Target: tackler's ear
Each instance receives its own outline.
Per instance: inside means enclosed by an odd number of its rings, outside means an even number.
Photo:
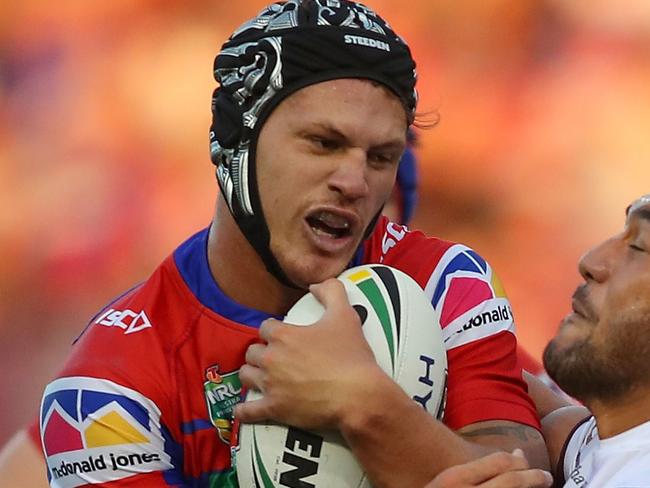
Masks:
[[[243,115],[241,106],[235,100],[231,94],[220,87],[214,90],[212,100],[212,120],[211,131],[219,145],[227,149],[235,149],[239,144],[242,134]]]

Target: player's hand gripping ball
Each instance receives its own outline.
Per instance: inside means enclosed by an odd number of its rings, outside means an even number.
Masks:
[[[364,335],[370,346],[380,367],[415,401],[419,403],[432,415],[438,418],[443,416],[446,392],[447,359],[441,332],[432,305],[418,284],[406,274],[394,268],[376,264],[356,267],[345,271],[338,278],[345,286],[349,302],[360,316]],[[307,431],[268,422],[256,424],[241,424],[239,434],[239,444],[235,459],[239,484],[243,488],[307,487],[326,488],[370,487],[364,472],[337,431]],[[297,325],[312,325],[323,315],[324,308],[312,294],[308,293],[291,308],[283,321]],[[246,401],[260,399],[261,393],[251,390],[247,396]]]

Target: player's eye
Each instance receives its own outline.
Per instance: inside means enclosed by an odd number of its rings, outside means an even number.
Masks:
[[[320,136],[311,136],[309,139],[316,148],[325,151],[335,151],[341,147],[340,143],[334,139]]]
[[[398,158],[393,152],[374,152],[369,154],[369,158],[370,162],[379,165],[391,165],[397,162]]]
[[[646,250],[642,247],[634,243],[630,243],[632,244],[629,244],[629,248],[635,251],[640,252],[646,252]]]

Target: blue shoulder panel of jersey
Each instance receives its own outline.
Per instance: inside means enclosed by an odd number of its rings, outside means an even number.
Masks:
[[[174,259],[177,267],[183,279],[192,292],[202,304],[216,313],[236,322],[257,328],[266,318],[281,318],[242,305],[234,301],[224,294],[213,277],[208,264],[207,247],[209,227],[196,234],[180,245],[174,253]]]

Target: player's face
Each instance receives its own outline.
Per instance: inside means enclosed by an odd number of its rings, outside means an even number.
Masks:
[[[584,401],[595,399],[605,400],[618,398],[635,386],[650,383],[650,363],[647,359],[650,352],[650,198],[646,202],[642,199],[631,206],[623,232],[607,240],[584,255],[579,264],[579,269],[585,281],[576,291],[573,300],[573,312],[564,319],[556,336],[548,345],[544,354],[545,367],[557,383],[570,394]]]
[[[263,126],[258,140],[256,161],[258,184],[262,206],[271,236],[270,248],[289,279],[302,286],[322,281],[339,274],[351,260],[368,225],[390,195],[395,179],[398,162],[405,146],[406,114],[398,98],[383,87],[365,80],[341,79],[311,85],[298,91],[279,104]]]

